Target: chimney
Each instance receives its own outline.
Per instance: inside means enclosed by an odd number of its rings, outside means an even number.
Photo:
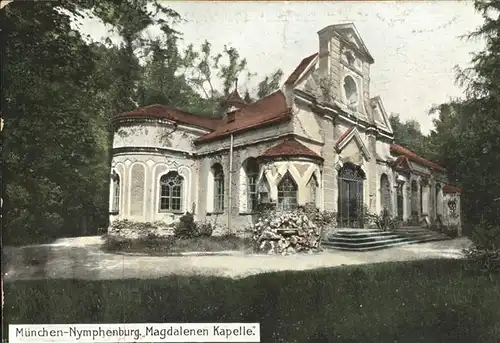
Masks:
[[[229,123],[235,121],[235,115],[236,111],[233,111],[226,114],[226,122]]]

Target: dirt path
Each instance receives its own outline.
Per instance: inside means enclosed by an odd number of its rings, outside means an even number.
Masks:
[[[461,258],[463,248],[471,244],[465,237],[447,241],[410,245],[369,252],[348,252],[329,249],[319,254],[286,256],[258,255],[243,255],[237,252],[228,256],[182,256],[160,257],[123,255],[104,252],[100,248],[102,243],[101,238],[95,236],[61,239],[52,244],[16,248],[4,246],[4,255],[7,259],[4,269],[4,281],[26,279],[63,278],[92,279],[155,278],[174,274],[181,275],[203,274],[237,278],[259,273],[287,270],[304,270],[318,268],[360,264],[433,258]]]

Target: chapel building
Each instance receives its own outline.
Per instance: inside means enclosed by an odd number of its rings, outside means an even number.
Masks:
[[[357,228],[364,226],[360,220],[364,208],[373,213],[379,213],[385,208],[393,215],[418,224],[460,225],[460,189],[448,183],[444,168],[394,143],[393,131],[381,98],[370,93],[370,70],[374,60],[353,24],[341,24],[326,27],[318,32],[319,49],[302,60],[280,89],[266,97],[249,104],[243,100],[236,89],[222,102],[220,117],[210,117],[189,113],[163,105],[152,105],[115,116],[113,120],[116,129],[114,133],[110,198],[110,220],[124,219],[152,222],[156,221],[173,222],[186,212],[192,212],[197,220],[211,222],[223,231],[236,232],[249,227],[256,220],[258,203],[274,203],[277,209],[292,210],[298,205],[313,204],[321,210],[338,212],[338,227]]]

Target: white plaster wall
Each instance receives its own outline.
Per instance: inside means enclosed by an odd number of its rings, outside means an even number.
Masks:
[[[317,142],[320,144],[324,144],[324,134],[334,134],[332,133],[323,133],[320,126],[320,120],[319,116],[310,110],[305,104],[299,103],[294,107],[293,124],[293,128],[294,132],[297,136],[306,138]]]
[[[298,189],[297,198],[298,205],[305,205],[309,197],[307,185],[313,174],[314,174],[320,186],[322,184],[320,166],[313,162],[297,158],[289,161],[271,161],[262,165],[260,180],[265,175],[271,188],[270,191],[270,197],[273,201],[277,201],[278,193],[278,185],[282,178],[287,172],[290,174],[297,185]],[[322,201],[322,190],[318,188],[318,193],[320,208],[323,208]]]
[[[180,156],[168,156],[158,153],[121,153],[114,156],[112,160],[112,167],[120,176],[121,182],[120,210],[117,216],[112,216],[112,220],[121,219],[128,219],[136,221],[146,221],[150,222],[159,220],[169,223],[179,218],[183,213],[168,213],[159,211],[160,180],[161,176],[173,170],[178,172],[184,179],[182,194],[183,199],[182,206],[182,212],[192,211],[192,204],[196,202],[197,196],[197,181],[198,165],[197,161]],[[137,165],[144,168],[144,179],[133,181],[132,168]],[[143,203],[141,213],[133,212],[132,200],[137,197],[141,198]],[[143,194],[131,194],[133,184],[138,185],[139,181],[143,189]]]
[[[231,213],[231,232],[236,233],[247,230],[257,219],[257,214],[240,210],[244,207],[243,200],[245,194],[241,187],[245,174],[241,172],[241,168],[245,160],[251,157],[256,158],[270,147],[280,143],[282,140],[277,141],[273,140],[251,145],[241,148],[235,148],[233,152],[232,177],[231,187],[229,187],[229,151],[227,149],[217,153],[207,154],[200,157],[199,162],[198,187],[197,191],[199,195],[197,204],[198,210],[198,219],[209,222],[218,227],[216,234],[228,232],[229,228],[228,214]],[[224,198],[225,204],[224,213],[213,214],[213,198],[214,194],[213,181],[210,170],[214,163],[219,163],[222,165],[225,177]],[[228,209],[229,202],[228,200],[231,195],[231,210]]]
[[[376,151],[378,156],[383,159],[386,160],[391,156],[390,151],[390,146],[391,144],[387,142],[379,140],[377,140],[376,147]]]
[[[179,126],[177,128],[173,126],[156,122],[140,122],[142,123],[130,124],[121,127],[114,133],[113,148],[134,147],[147,147],[170,148],[175,150],[192,152],[194,149],[193,141],[207,131],[205,131]]]
[[[391,207],[392,215],[395,215],[397,210],[397,203],[395,207],[395,195],[396,191],[395,186],[395,176],[392,169],[387,164],[377,163],[376,168],[377,166],[376,191],[377,189],[376,196],[376,213],[380,214],[382,210],[382,199],[381,178],[383,174],[387,175],[389,181],[391,194]]]
[[[249,158],[257,158],[267,149],[282,142],[282,140],[275,140],[252,145],[239,149],[234,149],[233,158],[231,187],[229,187],[229,151],[225,150],[219,153],[207,155],[200,158],[199,163],[198,186],[198,219],[212,223],[219,228],[218,233],[227,232],[229,223],[228,216],[231,213],[231,232],[238,233],[249,228],[256,221],[258,214],[246,211],[246,185],[245,181],[246,175],[242,169],[243,163]],[[289,170],[299,186],[298,195],[299,204],[304,204],[306,200],[308,191],[306,185],[314,172],[320,186],[322,182],[321,177],[320,166],[308,160],[297,159],[293,162],[282,161],[265,164],[260,166],[259,183],[265,173],[270,186],[270,198],[275,201],[277,197],[278,172],[283,173]],[[225,178],[224,196],[225,206],[223,213],[213,213],[213,199],[214,195],[213,178],[210,171],[214,163],[220,163],[223,167]],[[318,190],[318,197],[322,199],[321,186]],[[229,197],[231,197],[231,207],[229,210]]]

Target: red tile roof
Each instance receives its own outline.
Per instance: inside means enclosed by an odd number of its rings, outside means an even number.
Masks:
[[[355,126],[352,126],[343,133],[340,138],[336,141],[335,145],[336,147],[353,131],[354,127]]]
[[[394,162],[392,165],[397,168],[407,169],[411,169],[411,167],[406,156],[399,156]]]
[[[235,112],[233,121],[228,122],[221,124],[212,132],[203,136],[195,141],[199,142],[211,140],[223,137],[233,133],[235,133],[273,123],[276,123],[291,119],[291,113],[286,101],[284,94],[280,91],[276,91],[268,96],[253,103]]]
[[[442,171],[446,171],[447,170],[443,167],[437,164],[424,158],[419,156],[413,152],[399,145],[391,145],[390,150],[393,154],[394,153],[406,156],[408,159],[431,168]]]
[[[307,67],[318,54],[319,53],[315,53],[303,59],[292,73],[288,78],[284,84],[289,85],[295,83],[300,76],[305,70]]]
[[[461,193],[462,191],[463,190],[458,187],[450,184],[447,184],[443,186],[443,192],[444,194],[457,193]]]
[[[283,142],[268,149],[259,157],[264,158],[268,158],[289,156],[293,156],[306,157],[318,159],[323,160],[323,158],[307,147],[293,138],[288,138]]]
[[[212,117],[196,115],[163,105],[155,104],[153,105],[145,106],[129,112],[120,114],[113,118],[114,121],[119,121],[127,119],[154,118],[161,119],[165,119],[190,125],[209,130],[215,130],[224,120],[220,117]]]

